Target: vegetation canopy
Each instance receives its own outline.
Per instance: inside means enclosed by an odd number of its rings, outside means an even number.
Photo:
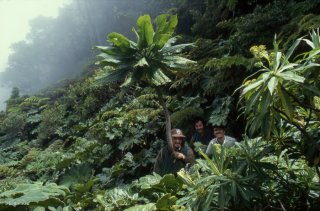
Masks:
[[[320,0],[276,0],[272,1],[204,0],[121,0],[103,1],[87,0],[71,2],[56,19],[38,18],[32,24],[29,41],[14,45],[15,50],[10,59],[8,71],[0,75],[16,86],[6,102],[6,109],[0,112],[0,210],[64,210],[168,210],[318,210],[320,206],[320,36]],[[200,144],[195,144],[195,149],[201,157],[192,166],[188,165],[174,174],[159,175],[152,171],[158,152],[167,144],[172,147],[170,127],[182,129],[187,145],[194,131],[194,119],[200,117],[210,125],[225,125],[225,133],[239,140],[231,149],[217,143],[212,148],[212,156],[205,155]],[[31,89],[25,82],[32,81],[36,88],[46,81],[47,75],[55,72],[59,73],[76,71],[80,74],[77,78],[64,80],[33,95],[26,95]],[[92,58],[93,53],[89,50],[93,45],[97,54],[97,61]],[[132,37],[127,36],[135,20]],[[56,57],[45,52],[60,52]],[[108,45],[102,46],[106,33]],[[54,68],[45,65],[53,64]]]

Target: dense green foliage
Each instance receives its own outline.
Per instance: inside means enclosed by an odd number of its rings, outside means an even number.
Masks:
[[[160,5],[169,8],[166,12],[179,15],[150,16],[141,14],[136,27],[137,43],[119,33],[109,33],[108,40],[111,46],[97,47],[102,51],[98,59],[100,66],[91,65],[81,79],[63,81],[35,95],[21,95],[18,88],[14,88],[8,101],[6,111],[0,112],[0,209],[5,210],[188,210],[316,210],[320,205],[320,134],[319,130],[320,114],[320,55],[319,14],[320,2],[316,0],[290,1],[185,0],[152,2],[149,6]],[[151,171],[158,151],[165,145],[166,118],[162,108],[168,109],[173,127],[182,128],[189,138],[192,132],[192,118],[202,115],[210,124],[227,124],[227,132],[239,140],[235,147],[228,149],[215,144],[212,158],[199,151],[202,156],[193,166],[183,169],[175,175],[159,176]],[[120,1],[122,5],[114,14],[131,17],[145,1],[139,1],[139,6],[127,10],[126,1]],[[170,40],[174,34],[175,25],[180,36],[175,46]],[[131,27],[133,22],[119,22],[119,32],[124,33],[122,27]],[[177,61],[197,61],[196,69]],[[194,43],[193,48],[181,51],[182,43]],[[154,30],[151,16],[157,25]],[[158,52],[166,48],[174,51]],[[155,14],[154,8],[147,13]],[[175,70],[188,69],[181,73]],[[113,83],[96,83],[100,81]]]

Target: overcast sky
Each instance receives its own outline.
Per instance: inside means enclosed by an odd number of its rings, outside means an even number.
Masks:
[[[68,3],[72,0],[0,0],[0,59],[0,72],[5,69],[9,54],[11,53],[10,48],[11,44],[25,39],[26,35],[29,30],[29,21],[34,18],[41,15],[43,16],[56,17],[58,14],[58,9]]]
[[[0,72],[4,71],[5,69],[8,58],[11,52],[10,47],[11,44],[25,39],[26,35],[30,29],[29,26],[29,21],[34,18],[40,15],[50,17],[57,17],[59,8],[71,2],[73,0],[0,0]],[[0,111],[5,109],[5,101],[9,98],[11,91],[11,87],[4,87],[0,83]]]

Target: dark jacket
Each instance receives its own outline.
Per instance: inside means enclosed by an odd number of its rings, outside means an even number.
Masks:
[[[180,152],[184,154],[187,158],[183,161],[179,159],[174,159],[172,154],[169,151],[168,146],[162,148],[158,154],[156,160],[154,167],[154,172],[155,172],[162,176],[165,174],[174,173],[176,173],[181,169],[185,167],[187,163],[193,164],[194,162],[194,156],[193,152],[191,148],[185,145],[181,148]]]
[[[212,131],[207,128],[206,128],[204,132],[204,136],[202,136],[197,132],[193,134],[190,141],[190,145],[193,150],[194,150],[195,154],[195,155],[198,159],[200,156],[196,151],[195,149],[195,145],[193,145],[197,142],[199,142],[204,146],[200,148],[203,150],[201,151],[205,152],[207,147],[210,142],[214,137]]]
[[[191,147],[194,143],[195,142],[199,142],[203,144],[204,145],[208,145],[210,141],[214,138],[212,131],[207,128],[206,128],[204,132],[204,136],[202,136],[197,132],[192,135],[190,143]]]

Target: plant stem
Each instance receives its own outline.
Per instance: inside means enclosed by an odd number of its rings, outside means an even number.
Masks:
[[[160,88],[159,87],[155,87],[155,89],[158,95],[160,104],[162,106],[164,113],[166,121],[165,123],[166,127],[166,135],[168,147],[169,148],[169,152],[172,153],[174,152],[173,147],[172,139],[171,134],[171,122],[170,113],[168,109],[164,100],[162,92]]]

